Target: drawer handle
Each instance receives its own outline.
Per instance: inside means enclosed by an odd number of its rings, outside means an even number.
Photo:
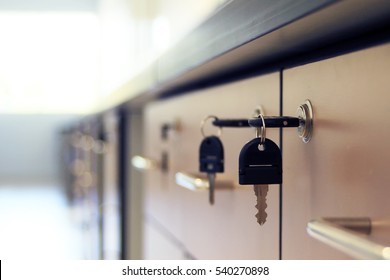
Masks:
[[[320,218],[309,222],[307,226],[307,231],[309,235],[324,243],[349,255],[359,259],[383,259],[390,260],[390,247],[381,245],[367,239],[357,233],[357,232],[361,233],[370,234],[371,230],[371,220],[368,218]]]
[[[192,174],[181,172],[177,172],[175,175],[175,180],[178,185],[193,191],[210,189],[209,188],[209,183],[208,179],[195,176]]]
[[[208,190],[210,186],[208,178],[204,177],[200,177],[199,174],[195,174],[184,172],[177,172],[175,175],[175,180],[178,185],[193,191],[206,190]],[[215,189],[218,190],[234,190],[235,186],[233,182],[229,180],[217,180],[215,183]]]
[[[139,170],[145,171],[148,170],[153,170],[158,169],[160,165],[158,162],[158,161],[144,157],[138,155],[132,157],[131,162],[133,167]]]

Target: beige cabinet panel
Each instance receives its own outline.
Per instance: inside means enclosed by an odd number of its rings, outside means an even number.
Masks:
[[[320,217],[370,217],[373,221],[373,231],[369,238],[383,244],[390,245],[390,189],[389,185],[390,179],[390,130],[390,76],[390,45],[380,46],[284,71],[283,94],[283,105],[284,115],[294,115],[299,105],[306,99],[310,99],[314,108],[314,134],[311,142],[305,144],[298,138],[295,130],[283,130],[284,183],[283,188],[282,259],[343,259],[349,257],[309,237],[306,231],[307,221]]]
[[[201,259],[279,259],[279,185],[271,185],[268,194],[268,218],[265,225],[259,227],[255,217],[256,211],[255,207],[256,199],[252,186],[239,186],[238,181],[238,159],[239,153],[244,144],[255,137],[255,130],[251,128],[224,128],[221,138],[225,152],[225,172],[216,174],[217,182],[228,181],[235,188],[228,190],[216,190],[214,206],[209,205],[207,191],[194,192],[177,185],[174,179],[175,173],[182,171],[198,174],[198,151],[202,138],[200,130],[200,122],[208,115],[214,115],[220,118],[250,118],[260,103],[267,115],[279,115],[279,74],[272,74],[187,94],[179,97],[149,104],[145,112],[145,156],[160,158],[162,151],[167,151],[169,158],[169,170],[165,173],[157,170],[148,172],[145,179],[146,197],[146,213],[154,218],[177,238],[194,258]],[[167,141],[161,140],[160,133],[162,124],[172,122],[178,118],[181,123],[181,131],[169,131]],[[278,129],[269,129],[266,136],[279,144],[279,136]],[[209,124],[205,128],[206,133],[216,133],[216,129]]]
[[[161,230],[159,226],[153,223],[153,221],[145,221],[144,226],[144,236],[143,240],[144,244],[143,257],[144,260],[184,260],[188,259],[185,250],[182,248],[180,243],[175,242],[165,230]]]

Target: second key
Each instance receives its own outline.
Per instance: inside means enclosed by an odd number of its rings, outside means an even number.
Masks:
[[[209,181],[209,201],[211,205],[214,204],[215,177],[215,174],[224,172],[224,151],[222,143],[219,137],[213,136],[208,136],[203,139],[200,146],[199,151],[199,171],[207,173]]]

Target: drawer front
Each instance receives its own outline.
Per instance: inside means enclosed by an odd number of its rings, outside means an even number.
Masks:
[[[215,190],[215,205],[209,205],[207,191],[191,191],[177,185],[174,178],[176,172],[198,173],[198,149],[203,137],[200,131],[200,122],[208,115],[214,115],[220,118],[250,118],[260,103],[267,115],[279,115],[279,74],[271,74],[192,93],[179,97],[153,103],[145,109],[145,155],[159,159],[163,151],[167,151],[169,167],[166,173],[159,170],[151,171],[145,176],[146,198],[146,213],[155,219],[181,242],[191,256],[198,259],[278,259],[279,253],[279,185],[271,185],[267,196],[268,208],[268,216],[266,224],[262,226],[258,225],[255,217],[256,211],[255,207],[256,199],[252,186],[239,186],[238,181],[238,159],[239,153],[244,144],[255,137],[255,130],[251,128],[224,128],[221,138],[225,152],[225,172],[216,174],[216,182],[228,181],[233,188],[228,190]],[[162,140],[160,135],[161,127],[164,123],[171,123],[178,118],[181,123],[181,131],[169,131],[166,140]],[[279,133],[277,129],[269,129],[266,136],[279,144]],[[217,129],[211,126],[205,126],[206,134],[216,133]]]
[[[344,259],[349,257],[309,237],[306,231],[307,221],[320,217],[370,217],[374,222],[373,233],[367,238],[390,245],[390,204],[388,200],[390,193],[389,181],[390,175],[388,168],[390,164],[390,98],[389,65],[390,44],[373,48],[284,71],[283,96],[283,109],[285,115],[294,115],[299,104],[306,99],[310,99],[314,109],[314,134],[311,141],[305,144],[298,138],[296,132],[291,130],[284,130],[283,135],[284,182],[283,191],[282,258],[287,259]]]
[[[187,254],[186,250],[181,246],[183,245],[174,238],[165,230],[160,227],[155,221],[147,219],[144,224],[143,231],[143,259],[146,260],[186,260],[190,258]]]

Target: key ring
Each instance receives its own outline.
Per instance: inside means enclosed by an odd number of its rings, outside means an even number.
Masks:
[[[261,118],[262,122],[262,126],[256,129],[256,138],[260,138],[260,145],[263,145],[265,142],[266,136],[266,132],[265,121],[263,115],[264,114],[260,114],[259,113],[258,118]]]
[[[206,117],[201,121],[200,129],[201,127],[201,133],[205,139],[207,137],[204,131],[204,127],[206,123],[209,119],[214,119],[214,121],[217,121],[218,119],[217,117],[213,115],[210,115]],[[222,134],[222,127],[218,127],[217,137],[218,136],[219,138]]]

